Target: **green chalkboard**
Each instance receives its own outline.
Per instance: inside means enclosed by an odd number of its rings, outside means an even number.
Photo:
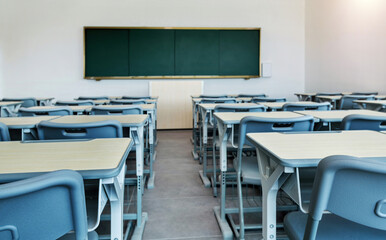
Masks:
[[[219,43],[218,45],[219,38],[218,31],[214,30],[176,30],[175,51],[175,63],[176,75],[218,75],[219,69]]]
[[[129,48],[128,44],[129,36],[129,30],[97,29],[90,29],[85,32],[85,76],[129,76]]]
[[[173,75],[175,74],[174,67],[174,30],[152,30],[134,29],[130,30],[129,43],[129,54],[130,76],[156,76]]]
[[[260,32],[258,31],[245,31],[241,30],[237,31],[231,30],[225,31],[220,31],[220,60],[219,65],[220,71],[220,75],[259,75],[259,70],[260,60],[258,56],[260,55],[259,50],[259,46]]]
[[[260,29],[201,28],[184,29],[180,28],[158,28],[84,27],[85,43],[85,79],[141,78],[242,78],[258,77],[260,73]]]

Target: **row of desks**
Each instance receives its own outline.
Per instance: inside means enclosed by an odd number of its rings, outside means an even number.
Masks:
[[[298,168],[307,167],[316,167],[318,162],[323,158],[330,155],[342,154],[360,157],[386,157],[386,134],[368,131],[336,132],[327,132],[313,132],[301,134],[267,133],[257,133],[248,135],[249,140],[254,143],[258,150],[259,171],[262,176],[263,198],[263,233],[264,239],[276,239],[276,197],[278,189],[289,179],[295,179],[288,176],[298,173]],[[208,128],[216,118],[219,136],[218,140],[220,144],[220,187],[221,191],[220,206],[214,208],[215,214],[223,234],[223,239],[233,239],[233,234],[226,219],[226,214],[235,212],[235,209],[227,209],[225,206],[227,166],[227,147],[232,136],[235,125],[238,125],[243,117],[250,116],[273,118],[285,118],[306,115],[314,116],[315,122],[325,125],[340,122],[348,115],[355,114],[362,114],[376,116],[386,116],[386,113],[366,110],[315,111],[306,111],[284,112],[279,111],[247,113],[243,112],[237,113],[213,113],[213,109],[218,104],[201,104],[197,103],[197,120],[202,121],[195,126],[202,126],[199,139],[200,144],[200,155],[203,159],[204,169],[200,174],[205,185],[210,186],[210,182],[206,174],[206,154],[208,139]],[[285,103],[260,103],[273,110],[279,110]],[[372,151],[366,151],[369,147]]]
[[[33,132],[40,121],[51,121],[59,123],[79,123],[108,120],[118,120],[125,129],[129,129],[131,139],[126,138],[120,139],[103,139],[71,141],[57,141],[53,142],[45,141],[0,142],[0,182],[11,181],[33,176],[40,173],[62,169],[72,169],[80,172],[85,179],[100,179],[100,183],[107,192],[101,190],[99,194],[100,200],[98,209],[102,212],[106,199],[110,199],[111,211],[111,239],[122,239],[123,225],[123,200],[124,178],[126,170],[125,164],[126,158],[132,146],[135,146],[136,158],[136,169],[134,173],[137,177],[137,210],[135,214],[126,214],[125,219],[137,220],[135,236],[141,238],[146,220],[147,214],[142,212],[142,189],[144,178],[144,173],[149,173],[148,187],[154,187],[154,177],[152,169],[153,149],[153,142],[149,141],[150,145],[150,170],[144,170],[144,128],[150,119],[149,115],[78,115],[74,116],[53,116],[19,117],[0,118],[0,122],[5,124],[11,129],[21,130],[23,139],[25,141],[25,134]],[[152,125],[149,123],[149,133],[152,134]]]

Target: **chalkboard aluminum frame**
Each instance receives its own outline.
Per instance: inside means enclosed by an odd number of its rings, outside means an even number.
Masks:
[[[237,79],[242,78],[246,79],[255,78],[261,78],[261,28],[244,27],[244,28],[218,27],[113,27],[91,26],[84,26],[83,29],[83,78],[89,80],[96,80],[96,81],[113,79],[117,80],[136,79]],[[256,30],[260,31],[259,38],[259,74],[257,75],[197,75],[161,76],[100,76],[96,77],[92,76],[86,76],[86,29],[156,29],[189,30],[252,30]]]

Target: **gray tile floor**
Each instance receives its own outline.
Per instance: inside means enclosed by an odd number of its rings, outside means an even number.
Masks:
[[[162,131],[158,132],[159,142],[157,148],[157,158],[154,165],[154,169],[156,173],[155,188],[150,190],[146,188],[143,200],[143,210],[148,213],[148,221],[145,228],[143,239],[147,240],[154,239],[187,239],[191,240],[222,239],[220,231],[213,213],[213,207],[219,205],[218,200],[212,196],[212,190],[204,187],[197,171],[202,168],[191,156],[192,145],[190,141],[191,131],[180,131]]]

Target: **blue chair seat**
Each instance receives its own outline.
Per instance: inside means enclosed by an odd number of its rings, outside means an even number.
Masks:
[[[356,240],[361,240],[368,239],[375,240],[386,239],[386,231],[384,231],[368,227],[345,219],[333,214],[324,214],[322,220],[319,224],[316,240],[334,240],[332,239],[341,240],[345,239]],[[306,226],[307,220],[308,215],[301,212],[292,212],[287,214],[284,220],[285,229],[288,235],[291,240],[303,239],[304,234]]]
[[[74,233],[70,233],[70,234],[65,235],[62,237],[57,240],[72,240],[76,239],[76,238]],[[98,240],[99,238],[98,239],[98,234],[94,231],[90,232],[88,232],[88,240]]]
[[[241,172],[242,182],[249,184],[260,185],[261,185],[261,176],[259,172],[255,170],[258,169],[258,165],[256,156],[252,156],[250,157],[243,157],[241,167]],[[237,169],[238,160],[236,157],[233,162],[234,168]]]

